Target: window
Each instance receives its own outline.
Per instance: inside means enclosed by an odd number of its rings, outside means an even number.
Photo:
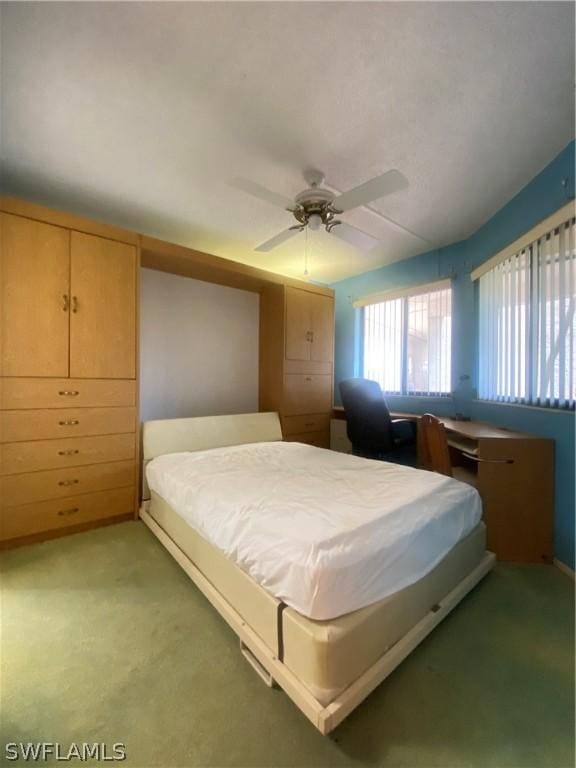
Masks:
[[[404,291],[378,303],[366,303],[363,312],[363,322],[364,376],[379,382],[384,392],[391,394],[430,395],[445,395],[451,391],[451,289],[447,280],[418,290]]]
[[[499,263],[479,278],[479,396],[484,399],[544,406],[573,407],[576,399],[576,278],[575,219],[570,218]]]

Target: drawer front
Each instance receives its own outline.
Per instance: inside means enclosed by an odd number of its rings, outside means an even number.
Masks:
[[[28,410],[10,410],[0,412],[0,439],[4,442],[30,441],[57,438],[134,432],[136,427],[136,409],[131,407],[118,407],[116,408],[79,408]]]
[[[136,382],[131,380],[26,378],[4,378],[0,390],[0,409],[23,409],[83,407],[127,406],[136,406]]]
[[[306,432],[298,434],[291,434],[286,436],[284,440],[291,442],[298,442],[322,448],[330,448],[330,434],[328,430],[317,432]]]
[[[286,359],[284,362],[284,374],[327,374],[331,375],[333,371],[333,364],[330,362],[326,362],[310,360],[290,360]]]
[[[12,539],[89,522],[133,513],[135,501],[134,487],[131,487],[63,498],[32,504],[8,507],[0,512],[0,540]]]
[[[86,465],[97,463],[135,459],[136,434],[121,434],[117,435],[12,443],[0,444],[0,474],[7,475],[44,470]]]
[[[65,497],[71,494],[81,494],[110,489],[134,486],[136,480],[134,460],[119,462],[96,464],[91,466],[43,471],[0,477],[0,508],[33,503]]]
[[[282,424],[284,435],[295,434],[306,432],[315,432],[328,430],[330,425],[330,414],[308,414],[297,416],[287,416],[282,418]]]
[[[284,416],[301,415],[315,413],[330,412],[332,404],[332,376],[324,374],[285,374],[284,379],[284,395],[282,412]]]

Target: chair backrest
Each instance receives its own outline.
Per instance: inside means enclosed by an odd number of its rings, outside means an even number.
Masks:
[[[390,451],[393,446],[393,441],[390,414],[386,404],[379,384],[375,381],[359,378],[353,378],[340,382],[340,391],[347,422],[347,435],[352,444],[355,451],[368,455],[375,455]]]
[[[434,416],[430,414],[424,414],[420,419],[418,425],[418,449],[420,461],[424,469],[437,472],[448,476],[452,476],[452,468],[447,440],[444,425]]]

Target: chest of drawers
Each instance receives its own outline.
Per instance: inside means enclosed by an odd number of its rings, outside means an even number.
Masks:
[[[137,447],[136,382],[132,380],[33,379],[16,377],[1,379],[0,404],[0,543],[4,546],[106,522],[132,517],[136,502],[136,469]]]

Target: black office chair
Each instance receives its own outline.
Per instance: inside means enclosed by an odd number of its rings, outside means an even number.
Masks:
[[[359,378],[353,378],[340,382],[339,386],[347,423],[347,435],[352,444],[354,455],[375,459],[384,460],[416,466],[416,424],[406,419],[392,420],[379,384],[375,381]]]

